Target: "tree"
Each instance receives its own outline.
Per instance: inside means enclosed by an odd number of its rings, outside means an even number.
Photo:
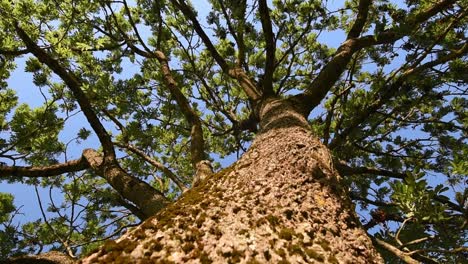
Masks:
[[[347,1],[340,8],[326,1],[255,1],[209,0],[209,10],[182,0],[152,1],[42,1],[2,1],[0,7],[1,104],[0,109],[0,177],[8,181],[58,189],[65,195],[60,205],[51,201],[46,209],[39,200],[43,218],[16,228],[10,224],[15,212],[11,196],[1,195],[4,228],[0,234],[15,241],[1,257],[52,249],[62,251],[72,257],[84,256],[82,263],[144,260],[178,262],[281,262],[382,263],[381,255],[387,262],[424,263],[456,263],[466,259],[468,209],[467,172],[467,74],[467,1],[431,0],[397,2],[362,0]],[[44,104],[36,109],[21,103],[7,80],[21,60],[25,61],[24,71],[32,74],[34,86],[42,92]],[[77,115],[87,121],[71,141],[63,140],[62,133]],[[323,35],[343,38],[335,49],[322,41]],[[237,155],[239,159],[221,170],[221,160]],[[68,158],[69,147],[82,153],[74,159]],[[95,135],[97,147],[82,147]]]

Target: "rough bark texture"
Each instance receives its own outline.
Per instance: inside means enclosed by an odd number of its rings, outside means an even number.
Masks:
[[[180,200],[166,208],[137,228],[132,230],[116,241],[107,242],[101,249],[80,262],[85,263],[150,263],[154,262],[199,263],[267,262],[278,263],[283,260],[293,263],[383,263],[356,217],[353,206],[339,182],[339,177],[332,165],[329,151],[309,131],[307,121],[283,101],[271,100],[260,110],[261,130],[247,153],[233,165],[201,182],[198,186],[184,194]]]
[[[73,259],[66,255],[60,252],[54,251],[50,251],[52,252],[49,252],[37,255],[22,256],[9,259],[6,261],[0,261],[0,264],[72,264],[76,262]]]

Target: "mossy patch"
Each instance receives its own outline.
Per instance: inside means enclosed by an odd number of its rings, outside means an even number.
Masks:
[[[332,256],[329,256],[327,260],[328,260],[329,263],[335,264],[339,264],[339,262],[337,258],[335,256],[331,255]]]
[[[258,264],[262,263],[260,262],[254,258],[250,259],[245,263],[248,264]]]
[[[190,255],[191,255],[191,258],[195,259],[199,259],[202,264],[210,264],[213,262],[210,258],[208,254],[201,249],[203,248],[199,246],[199,247],[194,249]]]
[[[232,210],[234,214],[237,214],[241,209],[241,207],[237,206],[232,209]]]
[[[206,252],[204,252],[201,254],[200,255],[199,259],[202,264],[211,264],[213,262],[209,256]]]
[[[306,233],[309,237],[310,239],[314,239],[315,235],[315,232],[312,230],[307,230]]]
[[[118,250],[119,248],[118,244],[113,240],[108,240],[110,241],[105,242],[103,246],[102,247],[102,251],[103,249],[104,253],[111,252],[115,250]]]
[[[153,251],[160,251],[164,248],[163,244],[158,241],[154,241],[151,246],[150,249]]]
[[[209,233],[214,235],[218,238],[220,238],[222,236],[222,232],[221,229],[220,229],[216,226],[212,226],[209,231]]]
[[[245,252],[234,249],[231,251],[222,253],[222,256],[228,259],[228,263],[237,263],[241,261],[241,259],[245,257]]]
[[[190,242],[186,243],[182,246],[182,249],[186,254],[193,250],[195,247],[194,243]]]
[[[279,249],[275,251],[277,252],[276,253],[283,258],[286,257],[286,253],[284,249]]]
[[[288,228],[284,228],[280,230],[279,234],[279,238],[284,239],[290,241],[288,240],[292,240],[292,239],[295,234],[295,233],[292,229]]]
[[[331,251],[330,244],[329,242],[323,239],[322,239],[317,242],[325,251]]]
[[[290,255],[294,255],[295,254],[300,255],[304,257],[305,257],[305,255],[303,251],[301,246],[296,244],[289,244],[291,245],[287,245],[289,246],[287,247],[290,254]]]
[[[322,262],[326,259],[325,258],[324,256],[313,249],[309,248],[304,250],[308,257],[312,258],[320,262]]]
[[[280,220],[279,218],[275,216],[270,214],[271,215],[266,216],[267,221],[271,224],[270,225],[274,227],[280,224]]]
[[[204,211],[203,213],[201,213],[195,221],[195,225],[196,224],[198,228],[200,228],[206,220],[207,215]]]
[[[238,234],[241,235],[245,235],[249,233],[249,230],[247,229],[240,229],[242,230],[238,231]]]

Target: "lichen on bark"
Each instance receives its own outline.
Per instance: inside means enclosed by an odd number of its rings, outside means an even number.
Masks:
[[[310,131],[306,120],[288,101],[270,100],[265,103],[260,110],[261,129],[250,148],[235,164],[211,176],[183,195],[180,199],[116,241],[108,242],[98,251],[81,261],[83,263],[144,263],[148,262],[203,263],[265,262],[276,263],[283,261],[294,263],[382,263],[382,260],[373,247],[371,241],[359,223],[345,189],[340,184],[339,176],[333,167],[328,149]]]

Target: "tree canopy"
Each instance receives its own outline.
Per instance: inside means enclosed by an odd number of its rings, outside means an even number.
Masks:
[[[307,116],[310,128],[331,151],[334,166],[340,173],[365,227],[386,261],[459,263],[468,257],[468,224],[468,121],[467,2],[452,0],[391,1],[381,0],[316,1],[216,0],[203,1],[165,0],[159,1],[1,0],[0,6],[0,180],[34,186],[43,217],[17,226],[21,211],[9,193],[0,193],[0,259],[24,253],[38,253],[52,249],[62,251],[73,257],[87,254],[107,240],[118,237],[126,230],[161,210],[211,173],[227,166],[246,151],[259,131],[258,105],[269,98],[289,98]],[[32,77],[32,82],[21,85],[41,92],[40,106],[34,107],[20,99],[8,79],[15,74]],[[63,198],[41,199],[40,190],[61,193]],[[330,39],[340,41],[337,46]]]

